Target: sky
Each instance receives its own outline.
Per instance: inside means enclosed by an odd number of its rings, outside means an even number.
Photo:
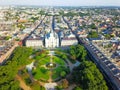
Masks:
[[[0,0],[0,5],[37,5],[38,7],[38,5],[42,6],[40,5],[45,6],[43,5],[47,6],[45,5],[50,6],[120,6],[120,0]]]

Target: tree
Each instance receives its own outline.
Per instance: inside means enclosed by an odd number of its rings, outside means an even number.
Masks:
[[[67,56],[64,54],[63,55],[62,53],[61,58],[65,60],[67,59]]]
[[[95,65],[96,64],[94,64],[90,61],[86,61],[88,60],[81,62],[80,66],[74,70],[73,75],[74,81],[81,86],[82,89],[89,90],[108,90],[108,88],[104,79],[102,75]]]
[[[78,16],[80,14],[73,12],[69,11],[71,12],[69,12],[63,15],[66,16],[71,16],[71,18],[75,16]]]
[[[32,17],[30,18],[31,22],[35,23],[34,22],[39,19],[39,17]]]
[[[18,69],[22,66],[24,66],[30,63],[31,62],[33,62],[28,58],[32,53],[32,48],[21,47],[17,47],[14,51],[11,57],[5,64],[6,65],[1,66],[0,69],[0,85],[2,89],[3,90],[18,90],[19,88],[19,82],[15,80],[15,77],[18,72]]]
[[[9,90],[19,90],[20,89],[19,85],[19,81],[14,81],[10,82],[11,89]]]
[[[42,86],[39,86],[41,85],[37,82],[35,82],[31,84],[31,86],[32,90],[44,90],[46,89]]]
[[[111,35],[109,34],[105,34],[107,35],[104,35],[106,39],[110,39],[111,37]]]
[[[63,70],[60,74],[61,77],[65,77],[66,76],[66,72],[64,71]]]
[[[88,38],[98,38],[98,33],[95,31],[91,31],[88,36]]]
[[[22,23],[19,23],[17,26],[19,28],[21,29],[19,30],[23,30],[27,27]]]
[[[64,15],[64,11],[62,10],[58,13],[63,16]]]
[[[1,87],[0,86],[1,90],[9,90],[10,86],[9,84],[3,84],[5,85],[0,85]]]
[[[10,36],[6,36],[5,39],[5,40],[9,40],[11,37]]]
[[[92,29],[97,29],[96,25],[93,23],[88,27]]]
[[[13,56],[11,60],[14,61],[16,61],[18,67],[21,66],[23,66],[30,63],[31,61],[31,60],[27,58],[32,54],[33,49],[32,51],[32,48],[20,47],[18,47],[14,50],[13,55]],[[23,55],[23,53],[24,53],[24,54]]]
[[[26,79],[25,77],[25,82],[28,86],[29,85],[32,83],[29,77],[28,77]]]
[[[86,57],[87,53],[83,46],[79,45],[74,45],[76,46],[70,46],[70,48],[69,52],[72,59],[74,60],[78,59],[79,60],[84,60]]]
[[[68,79],[63,79],[62,82],[62,87],[65,88],[63,89],[68,88],[69,84],[70,83],[66,80]]]
[[[38,14],[43,15],[45,15],[45,11],[41,10]]]
[[[77,86],[78,87],[76,87],[72,90],[84,90],[82,88]]]
[[[62,86],[60,85],[59,85],[54,88],[57,90],[63,90]]]

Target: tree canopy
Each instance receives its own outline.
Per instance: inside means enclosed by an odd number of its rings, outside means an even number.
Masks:
[[[76,90],[108,90],[108,88],[105,81],[103,76],[99,70],[94,63],[93,63],[89,60],[85,60],[87,59],[86,56],[87,58],[87,53],[85,49],[82,45],[74,45],[76,46],[71,46],[69,50],[69,53],[72,59],[74,60],[78,59],[76,60],[80,61],[80,65],[78,67],[74,68],[73,72],[72,73],[72,78],[69,78],[69,81],[75,83],[76,83],[77,87],[73,89]]]
[[[70,46],[70,48],[69,52],[72,59],[74,60],[78,59],[79,60],[84,60],[86,57],[87,53],[83,46],[79,45],[74,45],[76,46]]]
[[[95,64],[90,61],[85,61],[81,62],[80,66],[74,70],[73,74],[75,82],[80,85],[81,88],[85,90],[108,90],[108,88],[104,79],[102,75],[95,65]]]
[[[88,38],[98,38],[98,33],[95,31],[91,31],[88,36]]]
[[[18,90],[19,88],[19,82],[15,80],[15,77],[18,71],[18,70],[20,67],[25,65],[31,62],[28,58],[32,53],[32,48],[21,47],[17,47],[14,51],[10,59],[8,59],[7,63],[4,65],[0,67],[0,86],[2,90]]]

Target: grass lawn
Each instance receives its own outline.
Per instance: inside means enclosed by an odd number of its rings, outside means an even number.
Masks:
[[[40,79],[44,80],[48,80],[49,79],[50,71],[46,69],[43,67],[39,68],[36,68],[36,69],[32,71],[34,78],[38,80]]]
[[[42,58],[38,60],[37,65],[38,63],[37,67],[41,67],[41,65],[45,65],[50,62],[50,56],[48,56],[43,58]]]
[[[50,62],[50,56],[46,56],[48,57],[42,58],[39,60],[38,61],[36,65],[36,69],[34,70],[33,71],[33,75],[35,79],[40,80],[38,79],[48,80],[49,79],[49,75],[50,71],[41,66],[45,65]],[[53,79],[55,79],[59,77],[60,77],[60,72],[66,69],[65,68],[65,67],[58,66],[58,67],[53,70]],[[57,64],[58,65],[66,66],[65,65],[65,64],[64,60],[61,59],[55,56],[53,56],[53,62]]]
[[[61,59],[55,56],[53,58],[53,62],[58,64],[61,65],[65,65],[65,64],[64,60]]]
[[[47,55],[45,54],[42,54],[35,56],[34,59],[39,60],[42,58],[43,58]]]
[[[35,68],[32,72],[35,79],[40,80],[40,79],[43,80],[47,81],[49,79],[50,73],[49,69],[45,68],[45,65],[50,62],[50,58],[52,58],[50,56],[46,54],[46,56],[43,52],[42,54],[40,54],[37,56],[35,58],[36,62],[35,63],[36,70]],[[54,80],[60,77],[60,73],[63,71],[66,71],[67,69],[65,65],[66,65],[65,61],[62,59],[56,56],[54,56],[52,57],[53,63],[54,63],[58,66],[57,67],[53,69],[53,73],[52,76],[53,80]]]
[[[43,58],[42,58],[38,60],[37,65],[38,63],[37,67],[40,67],[41,65],[45,65],[50,62],[50,56],[48,56]],[[65,64],[64,60],[60,59],[59,57],[53,56],[52,59],[53,57],[53,62],[60,65],[65,65]]]

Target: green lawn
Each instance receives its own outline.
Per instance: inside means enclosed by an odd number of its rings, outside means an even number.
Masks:
[[[64,60],[59,58],[55,56],[53,58],[53,62],[58,64],[61,65],[65,65],[65,64]]]
[[[50,56],[47,56],[38,60],[38,67],[39,67],[46,64],[50,62]],[[65,64],[64,60],[61,59],[55,56],[53,56],[53,62],[60,65],[65,65]]]
[[[42,67],[40,68],[36,68],[36,69],[32,71],[34,78],[38,80],[40,79],[44,80],[48,80],[49,78],[50,71]]]
[[[43,53],[41,54],[38,53],[36,57],[35,58],[36,61],[35,62],[36,70],[35,68],[32,72],[35,79],[40,80],[40,79],[43,80],[47,81],[49,78],[50,73],[49,69],[45,68],[45,65],[50,62],[50,58],[52,58],[48,55]],[[52,59],[53,59],[53,63],[55,63],[57,67],[54,68],[53,71],[52,77],[53,79],[54,80],[60,77],[60,73],[63,71],[67,71],[67,69],[65,65],[66,65],[65,61],[62,59],[56,56],[53,56]]]

